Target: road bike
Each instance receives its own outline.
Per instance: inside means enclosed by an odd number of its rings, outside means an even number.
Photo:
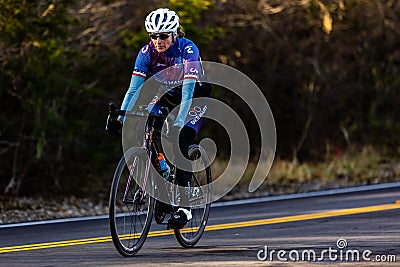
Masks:
[[[142,247],[149,233],[153,218],[157,224],[164,224],[165,218],[169,213],[172,217],[179,207],[180,195],[177,185],[177,180],[175,176],[176,168],[172,163],[168,162],[171,171],[167,183],[160,184],[156,182],[155,175],[157,175],[155,168],[150,167],[154,164],[153,157],[162,151],[161,136],[168,138],[168,130],[172,124],[173,119],[172,115],[167,115],[168,111],[160,115],[149,113],[146,106],[140,106],[138,110],[133,111],[117,110],[114,103],[110,103],[107,123],[111,120],[115,121],[118,115],[140,118],[144,121],[143,141],[142,146],[130,147],[121,158],[116,168],[111,187],[109,202],[109,218],[111,235],[115,247],[122,256],[134,256]],[[192,218],[184,228],[172,230],[176,239],[181,246],[186,248],[195,246],[202,236],[206,226],[210,210],[212,177],[209,159],[203,148],[195,144],[189,147],[189,157],[192,163],[192,174],[189,201],[191,208]],[[158,130],[155,126],[156,120],[161,120],[166,124],[165,131]],[[165,202],[159,200],[162,195],[169,200]]]

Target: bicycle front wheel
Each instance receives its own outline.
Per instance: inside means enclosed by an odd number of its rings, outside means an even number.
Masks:
[[[189,149],[189,157],[192,161],[192,169],[194,170],[191,181],[191,193],[189,199],[191,207],[192,218],[184,228],[180,229],[175,229],[174,232],[176,238],[179,244],[183,247],[193,247],[201,238],[205,229],[208,219],[211,203],[211,188],[212,178],[209,160],[204,149],[197,145],[192,145]]]
[[[124,256],[134,256],[144,244],[150,228],[154,209],[154,198],[149,194],[154,187],[150,169],[150,161],[144,148],[134,147],[128,150],[121,159],[116,169],[111,188],[109,204],[109,218],[111,235],[114,245],[119,253]]]

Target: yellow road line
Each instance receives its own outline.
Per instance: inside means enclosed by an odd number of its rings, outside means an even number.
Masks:
[[[246,227],[264,225],[281,223],[298,221],[316,219],[331,217],[364,213],[396,209],[400,209],[400,202],[399,200],[392,204],[388,204],[356,208],[336,210],[331,211],[282,217],[248,221],[211,225],[207,226],[205,230],[208,231]],[[49,248],[53,248],[98,243],[111,242],[112,240],[111,236],[103,236],[105,237],[90,238],[52,242],[5,247],[0,248],[0,253],[5,253],[23,251],[35,250]],[[171,235],[173,234],[173,230],[161,230],[149,232],[148,237]],[[122,238],[130,238],[126,236]]]

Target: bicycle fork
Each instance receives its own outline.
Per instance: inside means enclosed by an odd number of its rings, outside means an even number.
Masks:
[[[137,204],[137,205],[141,204],[146,196],[146,192],[145,190],[147,182],[149,171],[150,164],[150,160],[147,161],[146,164],[145,172],[142,186],[139,185],[139,180],[134,178],[134,171],[138,161],[138,157],[135,157],[135,158],[132,164],[128,167],[129,171],[129,175],[124,193],[123,199],[123,203],[128,205]],[[128,197],[129,195],[130,187],[132,180],[132,178],[136,180],[136,181],[139,186],[138,190],[135,193],[133,199]]]

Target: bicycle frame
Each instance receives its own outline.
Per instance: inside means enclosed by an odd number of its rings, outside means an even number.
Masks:
[[[145,127],[145,131],[144,138],[142,143],[142,147],[146,149],[147,153],[148,163],[146,167],[145,175],[143,180],[140,186],[143,189],[147,186],[150,169],[150,164],[152,164],[152,155],[159,155],[157,154],[163,150],[160,149],[156,139],[158,137],[154,134],[157,132],[166,137],[167,135],[158,130],[155,129],[154,125],[156,119],[163,119],[167,123],[166,128],[169,129],[169,126],[173,117],[169,117],[165,115],[161,115],[149,114],[146,112],[141,112],[133,111],[131,112],[123,110],[117,110],[114,112],[118,115],[124,115],[128,117],[147,117],[147,121]],[[173,206],[177,205],[177,198],[179,195],[177,188],[173,185],[175,177],[175,166],[172,166],[171,170],[171,174],[172,180],[170,186],[166,186],[165,191],[167,193],[171,203]],[[129,168],[130,172],[129,178],[127,182],[124,197],[124,202],[128,202],[130,201],[127,197],[133,175],[132,171],[136,163],[136,159]],[[141,200],[146,197],[145,189],[143,194],[141,196]]]

